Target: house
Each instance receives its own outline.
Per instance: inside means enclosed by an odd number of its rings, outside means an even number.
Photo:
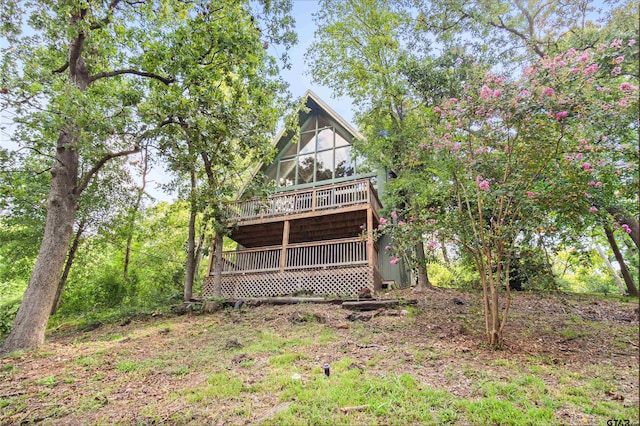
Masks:
[[[389,175],[381,170],[374,170],[360,158],[352,156],[352,140],[363,137],[310,90],[305,94],[307,111],[299,110],[300,133],[296,139],[282,130],[275,140],[278,153],[272,163],[260,165],[260,170],[277,185],[277,191],[267,199],[257,198],[236,202],[228,209],[229,237],[238,244],[236,250],[224,251],[216,273],[220,273],[221,297],[240,298],[297,294],[356,296],[365,288],[376,291],[385,284],[408,285],[408,275],[401,262],[393,266],[385,249],[386,236],[375,242],[372,231],[379,225],[381,205],[379,196]],[[204,297],[213,297],[216,269],[210,261],[202,292]],[[214,250],[222,250],[221,243]]]

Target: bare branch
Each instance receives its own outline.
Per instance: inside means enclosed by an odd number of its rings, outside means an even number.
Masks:
[[[118,157],[130,155],[135,153],[140,152],[140,147],[136,146],[134,149],[128,150],[112,153],[107,154],[100,159],[91,169],[84,177],[80,185],[76,188],[74,192],[76,196],[79,196],[82,192],[88,185],[92,177],[110,160]]]
[[[67,70],[69,66],[69,62],[67,61],[66,63],[59,68],[55,70],[52,71],[53,74],[59,74]]]
[[[152,73],[130,69],[125,69],[121,70],[118,70],[107,72],[98,73],[94,75],[89,77],[89,82],[90,84],[99,79],[112,77],[117,75],[130,74],[155,79],[162,82],[166,85],[170,85],[171,83],[175,82],[175,78],[171,78],[163,77],[159,75]]]

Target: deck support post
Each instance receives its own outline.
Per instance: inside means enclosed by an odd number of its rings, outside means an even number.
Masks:
[[[290,225],[290,221],[285,219],[284,223],[282,243],[282,249],[280,261],[280,272],[284,272],[287,262],[287,246],[289,241]]]
[[[368,265],[370,266],[374,266],[374,253],[373,228],[373,211],[372,207],[367,207],[367,241],[366,245]]]

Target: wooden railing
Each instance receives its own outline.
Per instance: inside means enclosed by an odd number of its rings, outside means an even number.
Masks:
[[[286,252],[282,251],[282,246],[274,246],[223,252],[223,275],[258,272],[264,272],[341,266],[350,265],[363,265],[368,263],[366,244],[361,238],[348,238],[346,239],[332,240],[307,243],[291,244],[286,246]],[[377,265],[377,251],[373,250],[375,260]],[[282,255],[287,256],[282,263]]]
[[[368,178],[360,180],[327,186],[322,186],[309,189],[275,194],[266,199],[256,198],[232,203],[227,209],[226,214],[230,223],[300,213],[331,209],[360,204],[371,204],[377,212],[381,207],[376,192]]]

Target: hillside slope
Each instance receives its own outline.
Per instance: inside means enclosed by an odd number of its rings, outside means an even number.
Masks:
[[[417,307],[389,309],[367,321],[348,321],[348,311],[332,305],[259,306],[225,310],[208,315],[134,319],[125,325],[108,324],[91,331],[61,330],[50,334],[47,344],[35,353],[19,354],[0,360],[0,424],[40,423],[45,424],[378,424],[605,424],[610,419],[638,420],[638,304],[585,296],[516,294],[503,350],[493,351],[483,344],[480,295],[440,289],[422,296]],[[322,365],[329,362],[332,376],[324,376]]]

